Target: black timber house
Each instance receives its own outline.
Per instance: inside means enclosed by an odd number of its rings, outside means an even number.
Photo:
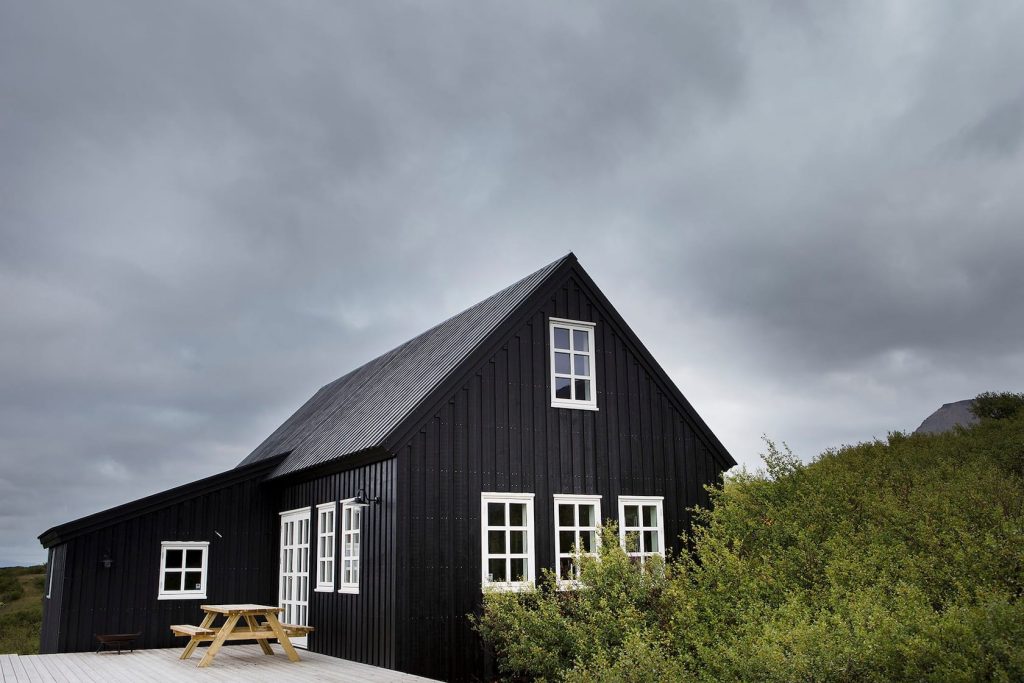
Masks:
[[[41,653],[91,650],[95,633],[144,632],[142,647],[180,647],[167,626],[197,621],[202,603],[252,602],[284,606],[283,621],[315,626],[305,646],[313,651],[440,679],[471,680],[485,676],[490,664],[466,617],[479,608],[484,585],[513,590],[527,586],[547,567],[572,585],[570,546],[591,547],[597,523],[613,518],[636,542],[628,549],[639,557],[680,548],[680,535],[690,527],[689,507],[709,502],[704,488],[736,462],[571,253],[322,388],[233,470],[52,528],[39,537],[49,554]]]

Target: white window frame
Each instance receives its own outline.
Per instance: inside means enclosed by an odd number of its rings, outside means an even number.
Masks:
[[[162,541],[161,546],[158,586],[158,600],[182,600],[207,599],[207,574],[209,554],[209,541]],[[184,565],[186,554],[186,550],[202,549],[202,563],[199,569],[201,576],[201,588],[190,590],[164,590],[164,575],[169,571],[179,571],[182,575],[182,585],[184,585],[184,575],[186,571],[196,572],[196,568],[170,568],[166,567],[167,554],[168,550],[182,550],[182,561]]]
[[[361,562],[363,510],[365,506],[355,504],[355,498],[341,500],[341,513],[339,518],[340,555],[338,593],[358,594],[362,572]],[[356,550],[354,554],[347,553],[349,546],[346,536],[356,535]],[[356,581],[345,581],[346,571],[346,565],[353,570],[356,576]],[[358,524],[350,527],[346,527],[346,518],[351,519],[357,519]],[[354,514],[348,517],[345,511],[350,511]]]
[[[47,588],[45,598],[50,599],[52,594],[53,576],[53,564],[55,553],[54,548],[50,547],[49,552],[47,566]]]
[[[596,342],[596,336],[595,331],[596,323],[592,322],[571,320],[549,317],[549,358],[550,370],[549,374],[550,386],[551,406],[558,408],[580,409],[597,411]],[[566,328],[570,329],[570,349],[573,345],[573,331],[585,331],[588,336],[588,352],[570,351],[570,374],[556,373],[555,368],[556,353],[555,344],[555,327]],[[575,362],[572,355],[587,355],[591,375],[584,378],[590,381],[591,400],[556,398],[556,378],[569,378],[571,391],[575,393]],[[560,351],[560,353],[566,353],[565,349]]]
[[[314,590],[318,592],[333,592],[335,587],[335,561],[337,544],[336,543],[337,507],[334,501],[317,505],[317,543],[316,566],[316,584]],[[329,544],[330,552],[325,554],[325,548]],[[325,580],[320,578],[325,575],[329,578]]]
[[[535,584],[535,528],[534,503],[535,493],[482,492],[481,497],[481,515],[480,519],[481,539],[481,574],[482,588],[505,591],[521,591],[531,589]],[[488,523],[488,507],[489,503],[526,504],[525,528],[526,534],[525,553],[510,553],[507,533],[511,530],[520,530],[524,527],[509,527],[506,506],[505,525],[491,527]],[[525,559],[527,579],[523,581],[493,581],[489,580],[488,563],[489,559],[505,558],[508,567],[507,576],[510,576],[511,559]],[[506,552],[493,554],[488,552],[488,535],[489,531],[506,531]]]
[[[595,535],[595,544],[592,552],[579,554],[596,557],[601,543],[601,495],[563,494],[553,494],[555,564],[555,572],[558,577],[558,586],[563,589],[569,589],[579,587],[580,583],[578,576],[579,566],[574,564],[577,579],[561,579],[561,560],[566,558],[571,559],[575,562],[576,554],[572,552],[572,547],[566,548],[561,548],[561,531],[574,531],[575,543],[579,543],[579,531],[593,531]],[[594,526],[580,526],[579,521],[579,505],[593,505],[595,509]],[[574,524],[570,526],[562,526],[560,522],[559,505],[572,504],[574,511]]]
[[[665,548],[665,542],[663,504],[664,496],[620,496],[618,500],[620,544],[630,557],[638,558],[641,564],[645,563],[646,558],[655,555],[664,556]],[[658,522],[656,526],[644,526],[643,521],[643,511],[639,509],[638,525],[627,528],[625,522],[625,509],[626,505],[655,506],[657,512]],[[659,548],[655,550],[645,548],[643,535],[643,531],[657,531]],[[639,550],[634,552],[628,551],[626,544],[626,536],[630,533],[638,534]]]

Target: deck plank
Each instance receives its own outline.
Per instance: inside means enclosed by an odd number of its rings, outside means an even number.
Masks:
[[[121,654],[75,653],[21,656],[0,655],[0,683],[26,683],[37,681],[44,683],[62,683],[66,681],[89,683],[165,683],[170,680],[194,680],[200,683],[213,683],[239,681],[287,683],[313,680],[327,682],[366,683],[397,682],[426,682],[430,679],[301,650],[300,662],[290,662],[280,646],[274,643],[274,655],[265,655],[257,645],[225,645],[210,667],[201,669],[196,666],[199,660],[194,654],[191,660],[178,660],[183,648],[144,650]]]

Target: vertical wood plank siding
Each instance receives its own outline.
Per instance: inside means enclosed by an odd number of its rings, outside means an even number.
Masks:
[[[283,487],[280,494],[279,511],[310,507],[311,511],[309,621],[317,629],[308,638],[308,649],[319,653],[394,669],[396,661],[394,632],[396,565],[395,542],[395,460],[389,459]],[[362,523],[360,581],[359,594],[333,592],[316,592],[317,504],[355,497],[359,489],[364,489],[369,498],[380,496],[381,502],[364,509]],[[340,574],[340,505],[336,529],[335,584]],[[274,572],[279,567],[275,549]]]
[[[276,530],[272,524],[275,507],[273,494],[253,478],[200,494],[192,498],[77,536],[55,547],[54,584],[50,599],[44,599],[44,631],[41,641],[42,653],[86,651],[97,648],[93,634],[143,632],[139,647],[149,648],[181,646],[182,641],[171,636],[169,624],[196,623],[202,618],[200,603],[276,602]],[[207,599],[157,600],[162,541],[209,541]],[[112,558],[112,566],[106,569],[101,562],[105,554]]]
[[[666,543],[675,554],[681,551],[680,536],[691,527],[688,507],[709,502],[702,485],[718,480],[723,468],[661,380],[627,341],[611,314],[601,308],[582,282],[572,276],[525,324],[510,334],[498,352],[485,361],[398,452],[400,470],[398,490],[401,519],[397,535],[402,573],[399,584],[398,637],[401,645],[398,669],[445,680],[474,680],[492,675],[493,669],[466,617],[480,608],[480,491],[534,492],[537,570],[554,567],[553,493],[601,494],[603,518],[617,518],[619,495],[664,495]],[[550,408],[548,316],[595,322],[598,412]]]

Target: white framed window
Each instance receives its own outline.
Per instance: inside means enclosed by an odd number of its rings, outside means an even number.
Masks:
[[[161,545],[160,570],[160,581],[158,589],[158,600],[178,599],[206,599],[208,554],[209,542],[201,541],[178,542],[164,541]]]
[[[317,505],[317,559],[316,592],[334,591],[336,507],[334,502]]]
[[[54,561],[54,549],[50,548],[48,552],[48,559],[46,568],[47,570],[47,588],[45,598],[50,600],[52,593]]]
[[[555,545],[555,553],[559,587],[570,588],[578,585],[580,571],[577,562],[578,555],[583,554],[596,556],[598,545],[600,541],[601,497],[596,495],[554,494]]]
[[[481,548],[482,586],[504,590],[520,590],[532,587],[535,579],[534,524],[534,493],[505,493],[483,492],[481,496]]]
[[[354,504],[354,499],[342,500],[341,515],[341,574],[338,592],[355,594],[359,593],[360,567],[361,525],[363,506]]]
[[[664,554],[663,496],[619,496],[619,519],[620,541],[629,556],[642,564],[647,557]]]
[[[597,410],[594,340],[595,323],[549,318],[550,330],[551,393],[552,407]]]

